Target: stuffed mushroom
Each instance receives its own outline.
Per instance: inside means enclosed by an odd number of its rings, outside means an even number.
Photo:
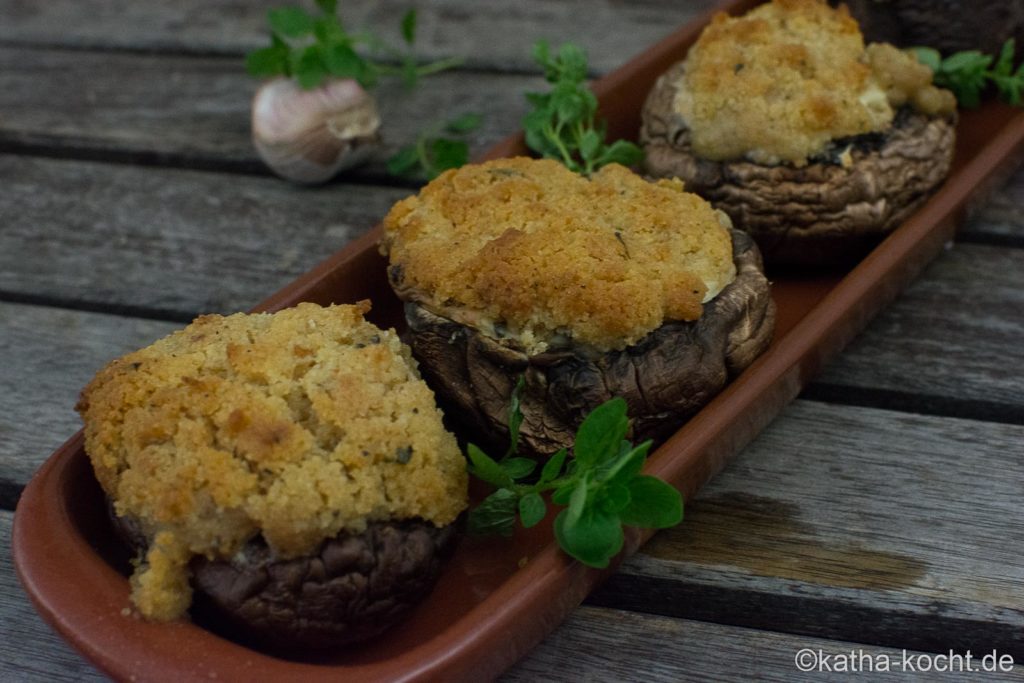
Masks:
[[[931,71],[912,56],[884,43],[865,46],[857,25],[843,6],[835,10],[818,0],[775,0],[739,18],[718,14],[685,58],[661,76],[644,105],[641,138],[646,154],[645,169],[655,177],[677,177],[729,215],[736,226],[755,237],[768,264],[833,265],[858,259],[926,201],[948,174],[954,151],[956,101],[952,94],[931,84]]]
[[[429,591],[453,546],[457,519],[468,503],[465,461],[452,434],[445,430],[431,391],[420,378],[408,350],[393,331],[380,330],[362,318],[369,305],[324,307],[302,304],[275,314],[203,316],[183,330],[111,363],[87,386],[77,407],[86,425],[86,450],[124,536],[141,554],[131,579],[133,604],[145,619],[168,620],[184,617],[194,599],[240,638],[280,647],[319,648],[369,638],[396,622]]]
[[[498,440],[506,436],[509,399],[519,377],[523,376],[521,442],[532,452],[547,454],[568,446],[584,415],[614,395],[627,400],[637,438],[662,436],[676,428],[767,348],[774,326],[774,309],[756,245],[744,234],[731,229],[729,218],[670,179],[651,184],[622,166],[610,165],[585,178],[552,160],[499,159],[446,172],[416,195],[398,203],[385,219],[382,251],[389,256],[389,280],[405,306],[412,348],[429,383],[473,426]]]

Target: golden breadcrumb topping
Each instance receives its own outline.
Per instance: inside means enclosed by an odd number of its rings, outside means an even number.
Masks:
[[[382,251],[390,256],[392,279],[402,294],[441,314],[495,337],[513,337],[531,352],[543,350],[557,337],[569,338],[603,350],[620,349],[636,342],[667,320],[694,320],[702,314],[702,303],[711,299],[736,276],[727,218],[696,195],[686,193],[678,179],[649,183],[620,165],[607,165],[589,178],[576,174],[554,160],[501,159],[446,172],[414,196],[397,203],[385,218]]]
[[[893,121],[894,108],[908,103],[930,115],[954,111],[956,103],[952,94],[931,85],[931,71],[910,54],[887,45],[865,46],[858,26],[843,4],[835,10],[820,0],[775,0],[735,19],[720,12],[706,29],[687,56],[683,82],[677,85],[675,107],[691,129],[693,149],[699,156],[716,161],[745,157],[763,164],[786,162],[802,165],[834,139],[886,130]]]
[[[361,532],[368,521],[420,517],[440,526],[451,523],[467,505],[466,463],[453,437],[443,426],[432,392],[420,378],[410,354],[392,330],[382,331],[362,318],[370,305],[322,307],[308,303],[273,314],[203,315],[186,328],[107,365],[86,388],[77,407],[85,423],[86,448],[98,479],[120,515],[135,518],[151,541],[148,555],[133,577],[133,599],[143,616],[167,620],[182,615],[189,603],[187,563],[194,554],[227,559],[258,532],[281,558],[301,556],[342,531]]]

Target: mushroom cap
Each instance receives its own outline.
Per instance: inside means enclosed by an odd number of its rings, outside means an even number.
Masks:
[[[666,322],[631,347],[604,352],[577,343],[531,355],[510,339],[494,339],[473,328],[441,316],[408,299],[404,309],[410,330],[410,342],[423,374],[438,394],[456,407],[446,412],[459,416],[493,440],[506,439],[509,398],[520,374],[526,378],[520,397],[523,417],[519,443],[528,450],[545,455],[572,444],[575,432],[587,412],[616,395],[627,400],[634,438],[661,438],[669,434],[723,388],[729,378],[744,370],[769,345],[774,328],[775,310],[756,244],[744,233],[732,229],[733,256],[737,277],[707,304],[698,320]]]
[[[729,215],[736,227],[749,233],[758,243],[768,264],[816,266],[846,264],[860,257],[924,203],[949,173],[954,151],[955,117],[930,117],[901,108],[889,130],[834,141],[830,148],[805,166],[765,165],[746,160],[713,161],[697,157],[692,148],[689,128],[672,106],[686,66],[681,61],[661,76],[645,102],[640,139],[646,151],[645,170],[654,177],[676,177],[684,181],[687,190],[700,194]]]
[[[453,552],[460,534],[461,520],[440,527],[421,519],[370,522],[364,531],[357,533],[344,532],[321,543],[313,552],[297,558],[281,559],[260,535],[253,538],[229,559],[194,558],[190,565],[195,589],[193,612],[203,617],[204,622],[233,638],[278,651],[312,651],[370,639],[402,620],[432,589],[444,563]],[[137,520],[129,516],[117,517],[111,504],[107,507],[117,533],[135,552],[143,552],[149,544]]]
[[[230,560],[195,559],[193,566],[197,610],[232,635],[275,649],[315,650],[364,641],[396,624],[433,589],[444,563],[454,550],[458,535],[456,523],[439,528],[421,519],[373,522],[362,533],[345,533],[324,542],[313,554],[286,560],[276,558],[265,543],[257,537]]]

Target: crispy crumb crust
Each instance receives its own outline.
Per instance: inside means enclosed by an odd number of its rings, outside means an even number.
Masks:
[[[647,182],[621,165],[608,165],[586,179],[555,161],[515,158],[497,160],[446,172],[416,195],[397,203],[385,218],[382,252],[390,256],[389,278],[401,296],[496,337],[512,337],[530,349],[543,350],[559,337],[603,350],[625,348],[668,320],[696,320],[703,306],[735,277],[727,218],[696,195],[685,193],[678,181]]]
[[[143,615],[162,620],[179,616],[188,606],[187,562],[194,555],[226,559],[259,532],[276,554],[285,558],[303,555],[343,531],[363,531],[368,521],[420,517],[440,526],[451,523],[467,505],[467,478],[464,460],[453,436],[444,429],[430,389],[420,378],[410,355],[393,330],[383,331],[362,319],[369,305],[325,307],[307,303],[275,314],[204,315],[184,329],[107,365],[85,389],[77,407],[85,423],[86,449],[102,486],[120,515],[135,517],[151,542],[147,558],[133,578],[133,598]]]
[[[775,0],[738,18],[719,13],[689,52],[673,106],[692,131],[694,150],[700,157],[717,161],[744,158],[763,164],[790,163],[799,166],[823,150],[830,140],[886,130],[894,118],[894,108],[908,103],[926,115],[949,114],[957,106],[952,94],[931,85],[931,71],[910,55],[888,45],[865,46],[857,24],[843,5],[834,10],[820,0]]]

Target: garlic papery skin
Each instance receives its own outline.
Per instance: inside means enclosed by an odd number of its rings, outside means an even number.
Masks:
[[[313,90],[304,90],[291,78],[278,78],[264,84],[255,95],[252,110],[252,131],[254,144],[261,158],[279,176],[298,183],[312,184],[325,182],[339,172],[365,161],[379,140],[380,121],[375,100],[353,79],[331,79]]]

